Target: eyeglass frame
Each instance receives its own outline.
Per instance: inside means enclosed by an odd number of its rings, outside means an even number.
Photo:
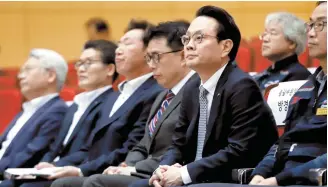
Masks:
[[[262,40],[264,40],[262,39],[266,36],[269,36],[271,38],[273,36],[280,36],[278,35],[282,33],[278,33],[277,31],[264,31],[263,33],[259,34],[259,39]]]
[[[198,32],[196,32],[194,33],[190,36],[186,34],[182,36],[181,37],[181,41],[184,46],[187,46],[190,42],[192,38],[193,43],[195,43],[196,41],[194,38],[195,35],[201,36],[201,38],[197,41],[198,44],[202,43],[203,39],[207,37],[210,37],[215,38],[219,41],[221,40],[216,36],[214,36]],[[185,43],[183,38],[185,38],[188,37],[189,39],[187,43]]]
[[[310,32],[313,28],[315,32],[320,32],[325,28],[323,27],[327,26],[327,21],[316,21],[312,22],[310,21],[305,23],[307,33],[308,32]],[[317,26],[316,28],[316,24],[318,24],[320,24],[321,22],[322,26],[318,26],[318,25]],[[321,27],[321,29],[315,29],[318,28]]]
[[[17,72],[17,77],[18,77],[24,74],[24,75],[27,74],[28,74],[33,70],[42,68],[41,69],[47,70],[46,71],[50,69],[48,68],[47,68],[39,66],[34,66],[36,67],[26,67],[28,68],[25,67],[20,69],[18,73]]]
[[[96,64],[96,62],[100,62],[103,60],[99,59],[88,59],[84,60],[80,60],[74,63],[74,67],[76,71],[77,70],[82,66],[86,69],[84,70],[88,70],[91,65]]]
[[[180,50],[176,50],[160,53],[152,53],[152,55],[146,54],[144,57],[146,61],[146,62],[149,66],[153,60],[154,64],[158,65],[160,62],[160,56],[166,54],[174,53],[179,52],[184,50],[182,49],[178,49]],[[157,61],[156,59],[155,61],[156,58],[152,57],[155,55],[157,56]],[[150,58],[149,59],[149,60],[146,59]]]

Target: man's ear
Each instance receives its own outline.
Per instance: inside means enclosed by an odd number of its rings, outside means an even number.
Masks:
[[[233,41],[231,39],[227,39],[220,42],[222,42],[222,49],[221,58],[228,56],[233,47]]]

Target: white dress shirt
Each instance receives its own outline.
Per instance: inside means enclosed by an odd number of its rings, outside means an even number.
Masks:
[[[202,86],[208,91],[207,98],[208,103],[207,107],[207,117],[209,120],[210,112],[214,95],[216,87],[221,76],[227,64],[225,64],[225,65],[215,72],[205,83],[202,80],[200,86]],[[180,168],[180,173],[184,184],[188,184],[192,182],[187,167],[187,165],[184,166]]]
[[[74,114],[72,122],[70,127],[63,142],[64,147],[68,142],[68,141],[80,119],[92,102],[99,96],[109,89],[113,87],[110,85],[111,86],[106,86],[98,89],[87,92],[83,92],[75,96],[73,100],[74,102],[77,106],[78,107],[76,112]],[[59,156],[54,159],[55,162],[59,160],[60,158]]]
[[[144,75],[143,75],[134,79],[129,81],[125,81],[119,84],[118,88],[121,93],[115,102],[109,115],[110,118],[125,102],[143,83],[153,75],[153,73],[149,73]]]
[[[56,93],[53,93],[55,94],[50,94],[33,99],[30,101],[23,103],[22,108],[23,106],[23,111],[22,115],[18,118],[15,124],[8,133],[6,137],[5,141],[3,141],[0,151],[0,159],[2,158],[10,144],[17,134],[23,127],[26,123],[32,116],[37,110],[49,101],[60,94]]]
[[[172,88],[171,89],[171,90],[174,94],[175,95],[179,94],[178,93],[181,89],[186,83],[196,72],[193,70],[192,70],[181,80]]]

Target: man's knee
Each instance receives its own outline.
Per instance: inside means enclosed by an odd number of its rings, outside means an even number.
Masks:
[[[100,178],[104,176],[105,175],[99,174],[95,174],[97,175],[93,175],[87,178],[86,179],[83,184],[83,187],[99,187],[103,185],[99,185],[102,183],[101,182]]]
[[[66,177],[64,178],[58,179],[53,182],[51,186],[52,187],[79,187],[83,185],[84,178],[80,177]]]

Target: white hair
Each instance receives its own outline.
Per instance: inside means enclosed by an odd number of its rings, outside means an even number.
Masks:
[[[41,62],[42,66],[46,69],[54,69],[56,74],[57,80],[57,89],[59,92],[62,88],[65,82],[68,70],[67,62],[65,60],[60,54],[52,50],[46,49],[32,49],[29,55],[29,56],[37,59]]]
[[[276,13],[272,13],[267,16],[265,22],[265,26],[266,26],[271,22],[273,21],[281,25],[285,38],[291,41],[296,45],[295,52],[298,55],[302,53],[305,49],[306,47],[307,37],[306,26],[304,21],[294,15],[290,13],[284,12],[274,12]]]

